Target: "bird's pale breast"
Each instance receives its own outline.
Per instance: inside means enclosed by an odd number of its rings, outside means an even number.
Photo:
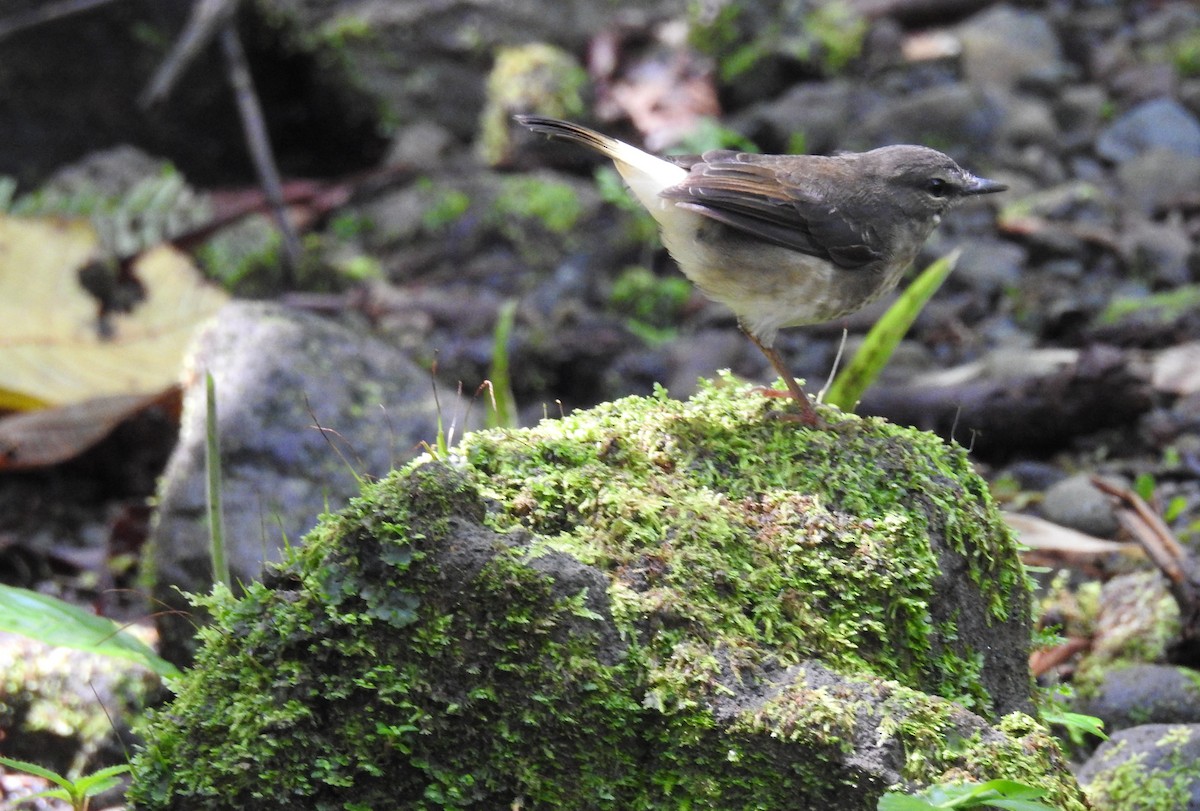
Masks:
[[[878,263],[854,270],[839,269],[825,260],[755,239],[699,214],[681,211],[663,231],[663,242],[685,275],[711,299],[727,305],[739,318],[741,324],[770,347],[779,328],[816,323],[848,315],[869,304],[893,288],[913,256],[903,256],[888,264]]]

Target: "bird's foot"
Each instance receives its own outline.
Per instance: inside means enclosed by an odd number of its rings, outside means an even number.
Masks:
[[[755,393],[768,398],[792,398],[793,396],[789,390],[772,388],[765,386],[756,386],[751,390]]]
[[[798,405],[801,412],[773,412],[773,418],[789,422],[795,422],[819,430],[823,430],[828,427],[827,423],[823,420],[807,397],[801,394],[798,398],[794,392],[786,389],[782,390],[765,387],[755,387],[752,391],[766,397],[776,399],[793,399]]]

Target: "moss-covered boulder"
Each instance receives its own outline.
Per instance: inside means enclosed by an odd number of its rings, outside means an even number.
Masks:
[[[137,808],[485,809],[870,809],[890,785],[1006,777],[1045,787],[1057,808],[1083,808],[1052,740],[1028,716],[1029,594],[1013,541],[963,452],[927,434],[849,417],[832,431],[811,431],[772,417],[779,404],[724,381],[687,401],[634,397],[525,430],[477,432],[440,461],[420,460],[367,489],[345,512],[326,517],[280,568],[238,600],[220,593],[203,601],[216,618],[173,703],[150,716],[131,794]]]

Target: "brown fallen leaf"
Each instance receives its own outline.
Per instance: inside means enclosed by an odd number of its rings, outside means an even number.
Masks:
[[[76,457],[105,438],[120,424],[146,409],[155,406],[164,407],[177,414],[180,406],[180,387],[173,386],[162,392],[146,395],[118,395],[92,399],[76,404],[11,415],[0,419],[0,471],[13,471],[54,465]]]
[[[1090,649],[1092,641],[1083,638],[1073,637],[1065,640],[1062,644],[1047,648],[1043,648],[1033,651],[1029,658],[1029,665],[1032,675],[1036,678],[1065,665],[1077,655]]]
[[[1143,552],[1137,543],[1110,541],[1072,529],[1038,517],[1024,514],[1005,512],[1004,516],[1005,522],[1017,532],[1021,543],[1030,548],[1044,552],[1055,552],[1068,557],[1092,558],[1117,554],[1141,557]]]
[[[609,32],[598,35],[589,52],[589,70],[597,90],[595,109],[600,120],[609,121],[628,118],[642,135],[646,149],[657,152],[674,145],[694,129],[701,119],[719,117],[720,109],[712,61],[699,53],[687,42],[686,29],[666,23],[647,32],[648,38],[635,37],[633,31]]]

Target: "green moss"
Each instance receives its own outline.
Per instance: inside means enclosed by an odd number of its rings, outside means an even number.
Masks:
[[[721,79],[728,83],[745,77],[766,59],[773,56],[804,62],[829,74],[841,73],[860,53],[869,26],[867,20],[847,3],[835,0],[801,8],[799,4],[786,4],[772,11],[761,9],[755,14],[748,14],[737,4],[718,4],[715,11],[704,4],[693,4],[690,15],[690,40],[694,47],[717,60]]]
[[[370,21],[361,15],[352,13],[332,17],[322,24],[316,33],[316,37],[321,45],[339,51],[345,48],[349,43],[367,41],[373,38],[374,30]]]
[[[1098,604],[1104,606],[1104,613],[1096,619],[1096,643],[1078,666],[1073,681],[1077,695],[1082,699],[1094,698],[1108,671],[1135,664],[1167,661],[1169,646],[1179,637],[1181,620],[1177,603],[1171,595],[1165,579],[1157,572],[1139,572],[1114,578],[1106,584]]]
[[[527,218],[537,220],[551,233],[562,235],[572,231],[582,213],[582,205],[576,192],[570,185],[531,177],[504,178],[500,194],[494,202],[494,216],[502,223],[511,217]]]
[[[1087,788],[1088,797],[1097,811],[1169,811],[1189,807],[1196,783],[1200,778],[1200,764],[1183,752],[1195,732],[1183,725],[1168,728],[1156,744],[1157,748],[1167,750],[1164,757],[1153,765],[1149,763],[1150,752],[1141,752],[1125,757],[1126,741],[1119,741],[1102,753],[1106,761],[1120,761],[1118,764],[1097,774]]]
[[[1136,322],[1142,322],[1154,324],[1170,324],[1200,308],[1200,285],[1184,285],[1173,290],[1137,297],[1122,296],[1112,299],[1106,307],[1097,317],[1097,324],[1103,326],[1112,326]]]
[[[1038,726],[997,730],[947,697],[997,717],[983,648],[999,643],[1005,628],[1027,635],[1028,592],[1013,543],[962,451],[922,433],[849,417],[834,431],[809,431],[770,415],[785,406],[725,380],[683,403],[665,397],[631,398],[530,429],[474,433],[439,463],[423,459],[366,490],[343,514],[327,516],[276,572],[237,601],[224,592],[200,601],[214,616],[195,667],[180,683],[174,703],[151,715],[131,797],[139,808],[343,808],[585,808],[609,809],[846,807],[845,794],[875,798],[888,787],[878,773],[846,764],[864,740],[885,751],[907,781],[1006,776],[1055,789],[1070,809],[1072,785]],[[942,567],[965,570],[985,608],[983,638],[973,636],[957,616],[940,614]]]
[[[947,449],[935,437],[868,421],[848,423],[837,432],[798,433],[791,424],[758,418],[764,401],[708,388],[690,402],[624,400],[522,433],[491,432],[469,436],[462,447],[484,493],[504,507],[489,519],[499,531],[521,526],[538,533],[547,547],[565,551],[592,565],[637,573],[641,590],[624,595],[640,613],[667,616],[672,630],[657,635],[656,644],[663,655],[699,627],[719,641],[751,640],[788,663],[812,655],[836,666],[916,685],[935,672],[933,691],[985,707],[989,700],[980,690],[978,658],[935,651],[934,639],[947,630],[932,627],[929,607],[939,562],[926,542],[929,532],[943,533],[951,547],[971,560],[970,572],[996,622],[1006,618],[1013,589],[1024,590],[1023,573],[1011,564],[1014,549],[1010,535],[987,509],[987,491],[972,474],[964,454]],[[848,459],[870,460],[869,464],[845,465]]]
[[[829,73],[836,74],[841,73],[851,61],[860,55],[868,26],[868,21],[848,4],[835,1],[817,5],[806,17],[804,27],[819,43],[819,59]]]
[[[112,717],[131,717],[141,712],[149,697],[154,695],[159,679],[149,671],[126,661],[88,652],[58,648],[6,632],[0,650],[0,728],[5,731],[4,756],[34,761],[61,773],[76,775],[100,765],[109,765],[117,738]]]
[[[632,772],[629,715],[640,710],[614,682],[628,677],[634,658],[606,666],[596,659],[596,634],[587,632],[580,595],[556,596],[546,575],[523,563],[524,552],[498,541],[479,559],[455,560],[430,554],[448,530],[451,516],[470,515],[481,507],[466,482],[440,466],[425,465],[379,484],[342,516],[327,518],[270,584],[253,584],[239,601],[222,592],[198,601],[212,613],[215,623],[201,632],[203,645],[191,678],[185,679],[171,708],[150,718],[155,743],[138,758],[138,785],[130,795],[142,807],[228,808],[268,802],[278,808],[342,808],[343,790],[366,807],[393,808],[399,796],[413,809],[465,806],[514,781],[553,806],[557,798],[580,789],[609,792]],[[532,764],[514,743],[539,727],[574,740],[544,740],[563,754],[556,762]],[[464,606],[445,592],[443,566],[472,567],[473,602]],[[564,754],[584,740],[601,751],[585,763]],[[211,752],[199,774],[179,767],[198,749]],[[464,644],[487,627],[486,646]],[[395,781],[400,761],[407,764],[406,781]],[[507,606],[503,616],[485,614],[497,603]]]
[[[1175,68],[1182,77],[1195,77],[1200,76],[1200,32],[1193,32],[1180,37],[1169,46],[1171,60]]]
[[[511,117],[514,113],[535,112],[555,118],[576,118],[584,113],[583,93],[589,82],[587,72],[570,53],[542,42],[497,49],[493,68],[488,77],[485,108],[481,116],[478,152],[486,164],[493,165],[504,162],[509,151],[512,124]]]

